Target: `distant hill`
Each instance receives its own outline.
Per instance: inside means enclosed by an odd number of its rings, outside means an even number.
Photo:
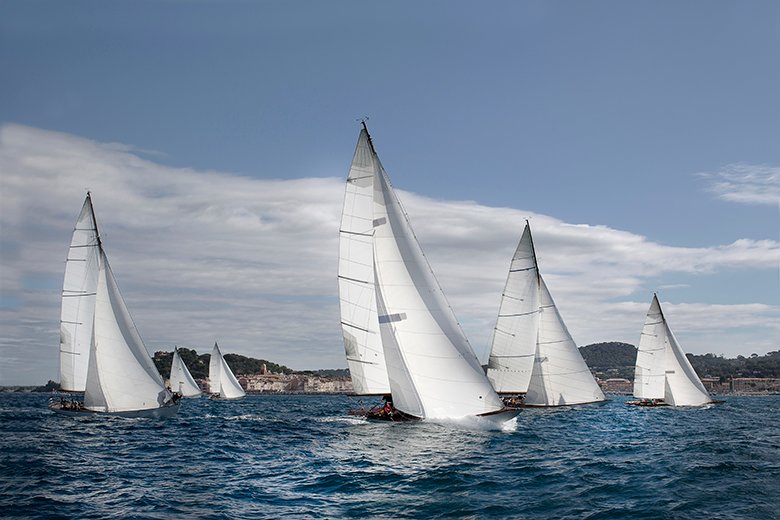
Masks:
[[[750,357],[726,358],[712,354],[697,355],[685,354],[700,377],[718,377],[723,380],[738,377],[780,377],[780,351],[774,351],[762,356],[753,353]],[[633,380],[637,351],[634,345],[618,342],[606,342],[584,346],[579,349],[589,368],[604,378],[617,377]]]
[[[235,354],[224,354],[224,358],[235,374],[249,375],[260,373],[263,363],[269,372],[291,374],[293,370],[285,366],[261,359],[257,359]],[[198,355],[195,350],[184,348],[179,348],[180,356],[195,379],[204,379],[208,377],[209,365],[211,353]],[[170,375],[170,369],[173,355],[173,351],[157,351],[153,358],[155,365],[162,376],[167,379]]]

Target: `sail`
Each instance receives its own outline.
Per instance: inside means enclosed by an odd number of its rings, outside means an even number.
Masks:
[[[210,359],[209,382],[209,386],[211,394],[219,394],[221,398],[230,399],[237,399],[245,396],[246,394],[222,355],[216,342]]]
[[[417,241],[407,217],[374,151],[376,170],[374,181],[374,259],[378,318],[394,407],[403,412],[421,418],[453,418],[494,412],[503,409],[503,403],[491,386],[445,298]]]
[[[98,275],[98,261],[99,237],[90,194],[88,193],[75,226],[67,256],[62,294],[60,337],[60,388],[65,391],[85,391],[86,383],[93,326],[93,318],[95,307],[95,297]]]
[[[543,279],[539,275],[540,299],[540,315],[535,359],[532,373],[524,403],[533,406],[549,406],[572,405],[603,401],[605,397],[590,371],[563,321]]]
[[[390,388],[379,330],[374,283],[373,234],[373,181],[375,173],[375,163],[367,132],[364,128],[360,134],[347,179],[340,230],[338,276],[341,323],[347,362],[353,385],[354,393],[360,395],[389,394]]]
[[[665,388],[666,384],[665,375],[667,344],[667,329],[657,297],[654,295],[651,305],[647,313],[645,323],[640,338],[635,366],[634,385],[633,395],[641,399],[663,399],[665,395]]]
[[[527,223],[512,259],[491,341],[491,348],[487,371],[487,376],[496,392],[503,393],[519,394],[527,391],[534,362],[539,319],[539,292],[538,269],[529,225]]]
[[[177,349],[175,349],[173,355],[170,374],[170,386],[171,390],[179,393],[184,397],[195,397],[201,395],[201,390],[184,363]]]
[[[84,401],[84,406],[89,410],[103,412],[116,412],[152,409],[162,406],[169,397],[163,381],[144,345],[119,290],[105,254],[100,248],[99,265],[90,359]]]
[[[656,295],[654,294],[640,341],[635,370],[634,396],[643,399],[663,399],[665,403],[674,406],[698,406],[712,402],[711,398],[683,351],[667,322]]]

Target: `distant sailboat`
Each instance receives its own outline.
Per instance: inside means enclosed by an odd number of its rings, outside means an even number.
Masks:
[[[359,167],[349,171],[357,185],[358,177],[369,176],[373,189],[373,256],[363,255],[364,269],[361,280],[375,280],[373,289],[382,348],[395,412],[414,419],[452,418],[482,416],[500,424],[514,417],[518,411],[506,408],[491,386],[443,294],[412,230],[409,220],[396,195],[374,149],[364,122],[355,156]],[[366,299],[365,313],[370,315],[372,302]],[[367,329],[374,327],[371,319]],[[372,231],[363,229],[365,236]]]
[[[196,397],[200,397],[202,393],[197,383],[184,363],[176,347],[173,354],[169,380],[171,389],[186,398]]]
[[[165,387],[164,382],[147,352],[118,288],[99,236],[90,194],[88,193],[74,232],[68,259],[63,290],[61,354],[61,376],[66,382],[66,389],[81,389],[81,375],[86,361],[86,373],[83,379],[84,403],[62,400],[50,403],[50,408],[56,412],[70,414],[106,414],[130,417],[169,417],[176,414],[180,405]],[[84,351],[84,331],[88,326],[90,330],[89,350]],[[93,295],[89,292],[94,285],[95,289]],[[72,299],[79,302],[74,306]]]
[[[606,400],[604,395],[583,359],[563,321],[539,271],[530,226],[527,222],[525,228],[511,263],[491,343],[491,352],[488,363],[487,376],[497,393],[507,395],[524,395],[523,402],[525,406],[559,406],[592,403]]]
[[[639,400],[628,403],[645,406],[698,406],[714,402],[702,383],[670,329],[662,310],[656,294],[654,294],[640,338],[635,369],[634,396]]]
[[[243,389],[224,359],[216,342],[210,359],[209,370],[209,391],[212,398],[219,399],[239,399],[244,397],[246,393]]]

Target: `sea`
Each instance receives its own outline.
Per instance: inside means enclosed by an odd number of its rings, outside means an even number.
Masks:
[[[345,518],[689,519],[780,519],[780,396],[727,397],[724,403],[700,408],[642,408],[625,405],[626,396],[613,396],[604,404],[550,409],[524,409],[516,420],[499,430],[477,419],[445,422],[393,423],[367,422],[347,412],[374,402],[346,396],[249,395],[241,401],[185,400],[177,417],[165,420],[59,416],[47,410],[48,394],[0,393],[0,518],[120,518],[124,519]]]

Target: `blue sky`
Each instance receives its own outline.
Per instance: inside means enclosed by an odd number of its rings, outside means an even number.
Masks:
[[[779,210],[780,172],[780,5],[776,2],[276,2],[5,2],[0,2],[0,161],[3,237],[3,345],[24,363],[17,346],[34,334],[40,353],[51,351],[52,363],[39,374],[17,375],[10,361],[0,374],[3,383],[38,382],[56,374],[57,292],[69,233],[88,186],[94,190],[98,217],[106,220],[107,247],[124,293],[151,351],[170,342],[190,343],[204,352],[218,330],[225,336],[268,309],[276,309],[278,324],[295,318],[270,302],[291,299],[316,307],[323,328],[302,340],[270,325],[223,348],[303,368],[344,365],[337,325],[335,285],[336,230],[322,223],[328,241],[306,243],[274,235],[276,257],[245,251],[246,266],[256,278],[277,259],[311,248],[322,261],[322,286],[307,294],[259,285],[241,296],[241,307],[213,324],[210,337],[175,337],[153,319],[144,329],[145,303],[159,297],[160,286],[146,282],[156,268],[125,246],[138,233],[151,236],[175,229],[179,243],[211,237],[176,264],[194,277],[169,290],[209,293],[194,282],[212,272],[232,259],[197,257],[231,238],[234,249],[265,236],[241,218],[260,222],[283,199],[295,208],[310,196],[322,196],[322,210],[294,222],[335,216],[361,116],[370,116],[369,127],[395,186],[407,193],[410,218],[478,354],[483,353],[508,263],[527,215],[535,227],[541,267],[576,341],[637,340],[643,317],[617,331],[592,321],[610,320],[611,305],[646,307],[656,289],[671,319],[678,305],[680,326],[672,325],[690,351],[734,354],[780,349]],[[211,178],[213,201],[191,214],[195,220],[228,211],[237,225],[234,237],[203,234],[170,224],[191,186],[206,185]],[[434,207],[473,223],[494,212],[502,221],[455,235],[435,226],[435,212],[424,223],[422,214]],[[577,243],[598,257],[596,232],[603,227],[627,254],[592,265],[577,257]],[[166,314],[182,330],[209,305],[197,299]],[[269,204],[255,207],[249,196],[238,213],[222,189],[235,183]],[[494,255],[458,267],[454,258],[477,242]],[[714,335],[701,315],[727,316],[733,310],[734,328]],[[281,346],[296,341],[318,344],[290,361]],[[583,295],[630,277],[633,281],[598,300]],[[583,224],[583,237],[554,232],[555,226]],[[582,310],[580,303],[601,310],[595,318]],[[27,256],[46,251],[33,269]],[[654,265],[638,272],[628,264],[650,262]],[[148,214],[166,214],[156,226]],[[611,261],[621,268],[601,269]],[[113,170],[90,172],[97,165]]]

